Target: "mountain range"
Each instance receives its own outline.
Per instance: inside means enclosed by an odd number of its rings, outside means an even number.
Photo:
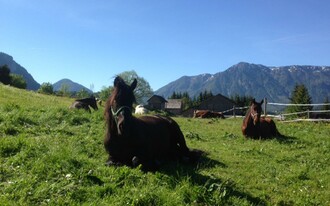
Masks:
[[[254,64],[244,62],[240,62],[224,71],[213,74],[202,74],[194,76],[184,76],[172,82],[157,90],[155,94],[168,98],[175,92],[188,92],[190,97],[196,96],[205,91],[210,91],[215,95],[220,93],[225,96],[230,97],[237,95],[244,96],[252,96],[259,100],[266,97],[269,101],[284,102],[289,102],[289,98],[292,91],[296,84],[304,84],[307,88],[311,96],[314,103],[323,103],[326,97],[330,98],[330,66],[305,66],[297,65],[277,67]],[[7,64],[12,73],[18,74],[23,76],[27,83],[27,89],[32,90],[37,90],[40,85],[24,67],[14,61],[13,57],[0,51],[0,66]],[[75,92],[83,90],[92,91],[81,85],[68,79],[63,79],[53,84],[54,91],[60,90],[62,84],[68,85],[70,91]]]
[[[19,64],[14,61],[13,57],[9,55],[2,52],[0,52],[0,66],[7,65],[12,73],[20,75],[22,75],[25,80],[26,80],[27,84],[27,89],[30,90],[37,90],[40,86],[40,84],[36,81],[34,79],[30,73],[28,73],[26,69]]]
[[[13,58],[13,57],[5,53],[1,52],[0,53],[0,66],[7,65],[12,73],[20,75],[22,75],[25,80],[27,83],[27,89],[30,90],[38,90],[40,87],[40,85],[25,68],[16,62]],[[59,91],[62,85],[63,84],[67,85],[70,92],[77,92],[82,90],[83,89],[89,92],[89,93],[93,93],[93,92],[82,85],[71,80],[67,79],[63,79],[53,84],[53,87],[54,91]]]
[[[74,92],[78,92],[82,90],[88,91],[87,92],[92,94],[93,92],[89,89],[83,86],[78,83],[71,81],[73,80],[67,79],[63,79],[53,84],[53,90],[55,91],[59,91],[61,89],[62,85],[64,85],[68,86],[69,91]]]
[[[244,62],[240,62],[224,71],[213,74],[204,74],[193,76],[184,76],[172,82],[157,90],[155,94],[162,96],[166,98],[170,96],[175,92],[188,92],[189,96],[193,97],[204,91],[210,91],[214,94],[221,94],[228,97],[231,97],[235,95],[246,96],[252,96],[258,99],[262,99],[266,97],[269,101],[284,102],[289,102],[290,94],[296,84],[304,84],[308,89],[314,103],[323,103],[326,97],[330,97],[330,66],[301,66],[297,65],[278,67],[271,67],[258,64],[253,64]]]

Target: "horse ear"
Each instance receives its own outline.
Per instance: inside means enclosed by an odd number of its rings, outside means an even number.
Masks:
[[[136,88],[137,84],[137,79],[134,79],[134,80],[130,86],[130,87],[132,91]]]
[[[255,98],[253,98],[250,103],[250,105],[257,103],[255,102]]]
[[[117,76],[114,81],[114,87],[118,87],[121,81],[121,78],[118,76]]]
[[[264,101],[262,98],[262,102],[261,100],[260,105],[262,105]]]

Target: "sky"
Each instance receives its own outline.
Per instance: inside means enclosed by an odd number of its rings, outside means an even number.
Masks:
[[[134,71],[148,82],[154,91],[183,76],[192,76],[207,73],[213,74],[223,71],[240,62],[245,62],[270,66],[307,65],[330,66],[330,0],[162,0],[14,0],[0,0],[0,51],[10,55],[31,74],[38,83],[50,82],[54,83],[64,78],[68,78],[96,92],[105,87],[111,86],[116,75],[126,71]]]

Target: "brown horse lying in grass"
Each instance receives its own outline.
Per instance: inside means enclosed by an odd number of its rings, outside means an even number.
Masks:
[[[242,128],[242,132],[245,137],[257,139],[261,138],[263,138],[261,139],[281,136],[277,129],[274,121],[270,118],[261,117],[262,108],[261,105],[263,104],[263,100],[259,103],[254,100],[256,99],[253,99],[243,121]]]
[[[223,119],[225,118],[222,112],[215,112],[208,110],[195,110],[194,112],[194,116],[192,117],[197,118],[219,118]]]
[[[83,109],[87,111],[91,112],[90,108],[91,106],[94,110],[98,110],[97,101],[96,103],[96,98],[94,96],[90,96],[92,97],[82,99],[78,99],[74,101],[70,107],[70,109]]]
[[[131,85],[127,85],[121,77],[116,77],[114,81],[114,89],[105,106],[106,132],[104,142],[105,148],[109,155],[107,165],[117,165],[123,164],[131,166],[137,166],[141,164],[143,169],[149,170],[153,170],[157,169],[160,163],[167,160],[183,160],[189,162],[195,162],[202,152],[197,151],[191,151],[187,146],[183,135],[178,124],[172,119],[168,117],[158,116],[139,116],[138,118],[132,115],[132,104],[136,100],[133,92],[137,85],[136,78]]]

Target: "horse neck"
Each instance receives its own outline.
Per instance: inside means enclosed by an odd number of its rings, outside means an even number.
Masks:
[[[250,107],[247,111],[243,121],[245,125],[249,125],[249,124],[253,123],[253,120],[251,116],[251,111]]]
[[[107,133],[107,135],[113,134],[111,135],[117,134],[117,129],[113,115],[111,111],[111,108],[112,106],[110,102],[107,102],[105,108],[104,116],[106,121]]]

